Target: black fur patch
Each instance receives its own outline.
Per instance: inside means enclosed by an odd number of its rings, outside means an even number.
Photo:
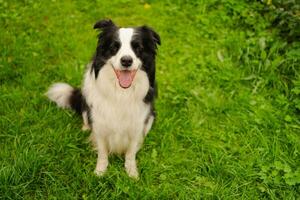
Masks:
[[[110,20],[100,20],[102,21],[98,21],[94,26],[94,29],[100,29],[101,32],[98,36],[98,43],[96,51],[96,53],[93,60],[92,69],[95,73],[95,77],[97,78],[99,71],[109,58],[116,54],[120,47],[120,42],[117,36],[118,27]]]
[[[70,97],[69,101],[70,101],[71,108],[77,112],[75,113],[82,114],[82,112],[87,110],[88,107],[87,107],[85,99],[82,94],[80,90],[81,89],[74,89],[74,91],[73,91],[71,96]]]
[[[146,26],[141,26],[143,27],[139,27],[135,28],[135,34],[131,43],[132,48],[135,53],[141,60],[143,64],[142,63],[142,68],[146,73],[148,77],[150,87],[144,99],[145,104],[146,103],[150,103],[151,105],[151,111],[148,116],[146,121],[148,121],[151,115],[155,116],[154,101],[154,99],[157,95],[157,87],[155,77],[155,58],[156,54],[157,46],[161,44],[160,38],[158,34],[150,28]]]
[[[154,89],[151,87],[150,87],[144,99],[145,104],[146,103],[149,103],[153,101],[154,99]]]

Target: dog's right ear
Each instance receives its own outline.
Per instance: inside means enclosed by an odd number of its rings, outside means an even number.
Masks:
[[[101,30],[112,27],[116,27],[116,26],[111,19],[104,19],[99,21],[94,25],[94,29],[101,29]]]

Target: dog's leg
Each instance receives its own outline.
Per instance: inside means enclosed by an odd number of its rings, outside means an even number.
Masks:
[[[108,150],[106,144],[103,139],[104,138],[101,138],[96,141],[96,142],[98,154],[97,162],[95,171],[96,175],[100,176],[104,174],[107,169],[108,163]]]
[[[125,168],[128,175],[133,178],[138,179],[139,176],[136,163],[136,155],[139,149],[140,145],[138,140],[133,140],[135,141],[132,141],[129,147],[126,152],[125,157]]]
[[[87,111],[83,111],[82,113],[83,123],[82,129],[83,131],[90,130],[91,129],[88,121],[88,116]]]
[[[154,116],[152,115],[151,115],[145,124],[144,129],[144,135],[146,136],[150,130],[152,126],[154,120]]]

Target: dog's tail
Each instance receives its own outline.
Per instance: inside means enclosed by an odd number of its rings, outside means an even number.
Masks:
[[[80,89],[73,88],[73,87],[65,83],[56,83],[52,85],[51,85],[46,94],[49,99],[57,104],[58,107],[66,108],[70,108],[77,112],[78,114],[82,114],[86,107],[86,103],[84,98],[81,93]]]

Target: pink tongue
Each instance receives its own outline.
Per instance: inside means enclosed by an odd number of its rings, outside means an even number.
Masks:
[[[122,70],[123,71],[119,71],[118,75],[119,75],[118,77],[119,83],[121,87],[126,88],[130,87],[131,84],[133,80],[131,76],[131,72],[130,71]]]

